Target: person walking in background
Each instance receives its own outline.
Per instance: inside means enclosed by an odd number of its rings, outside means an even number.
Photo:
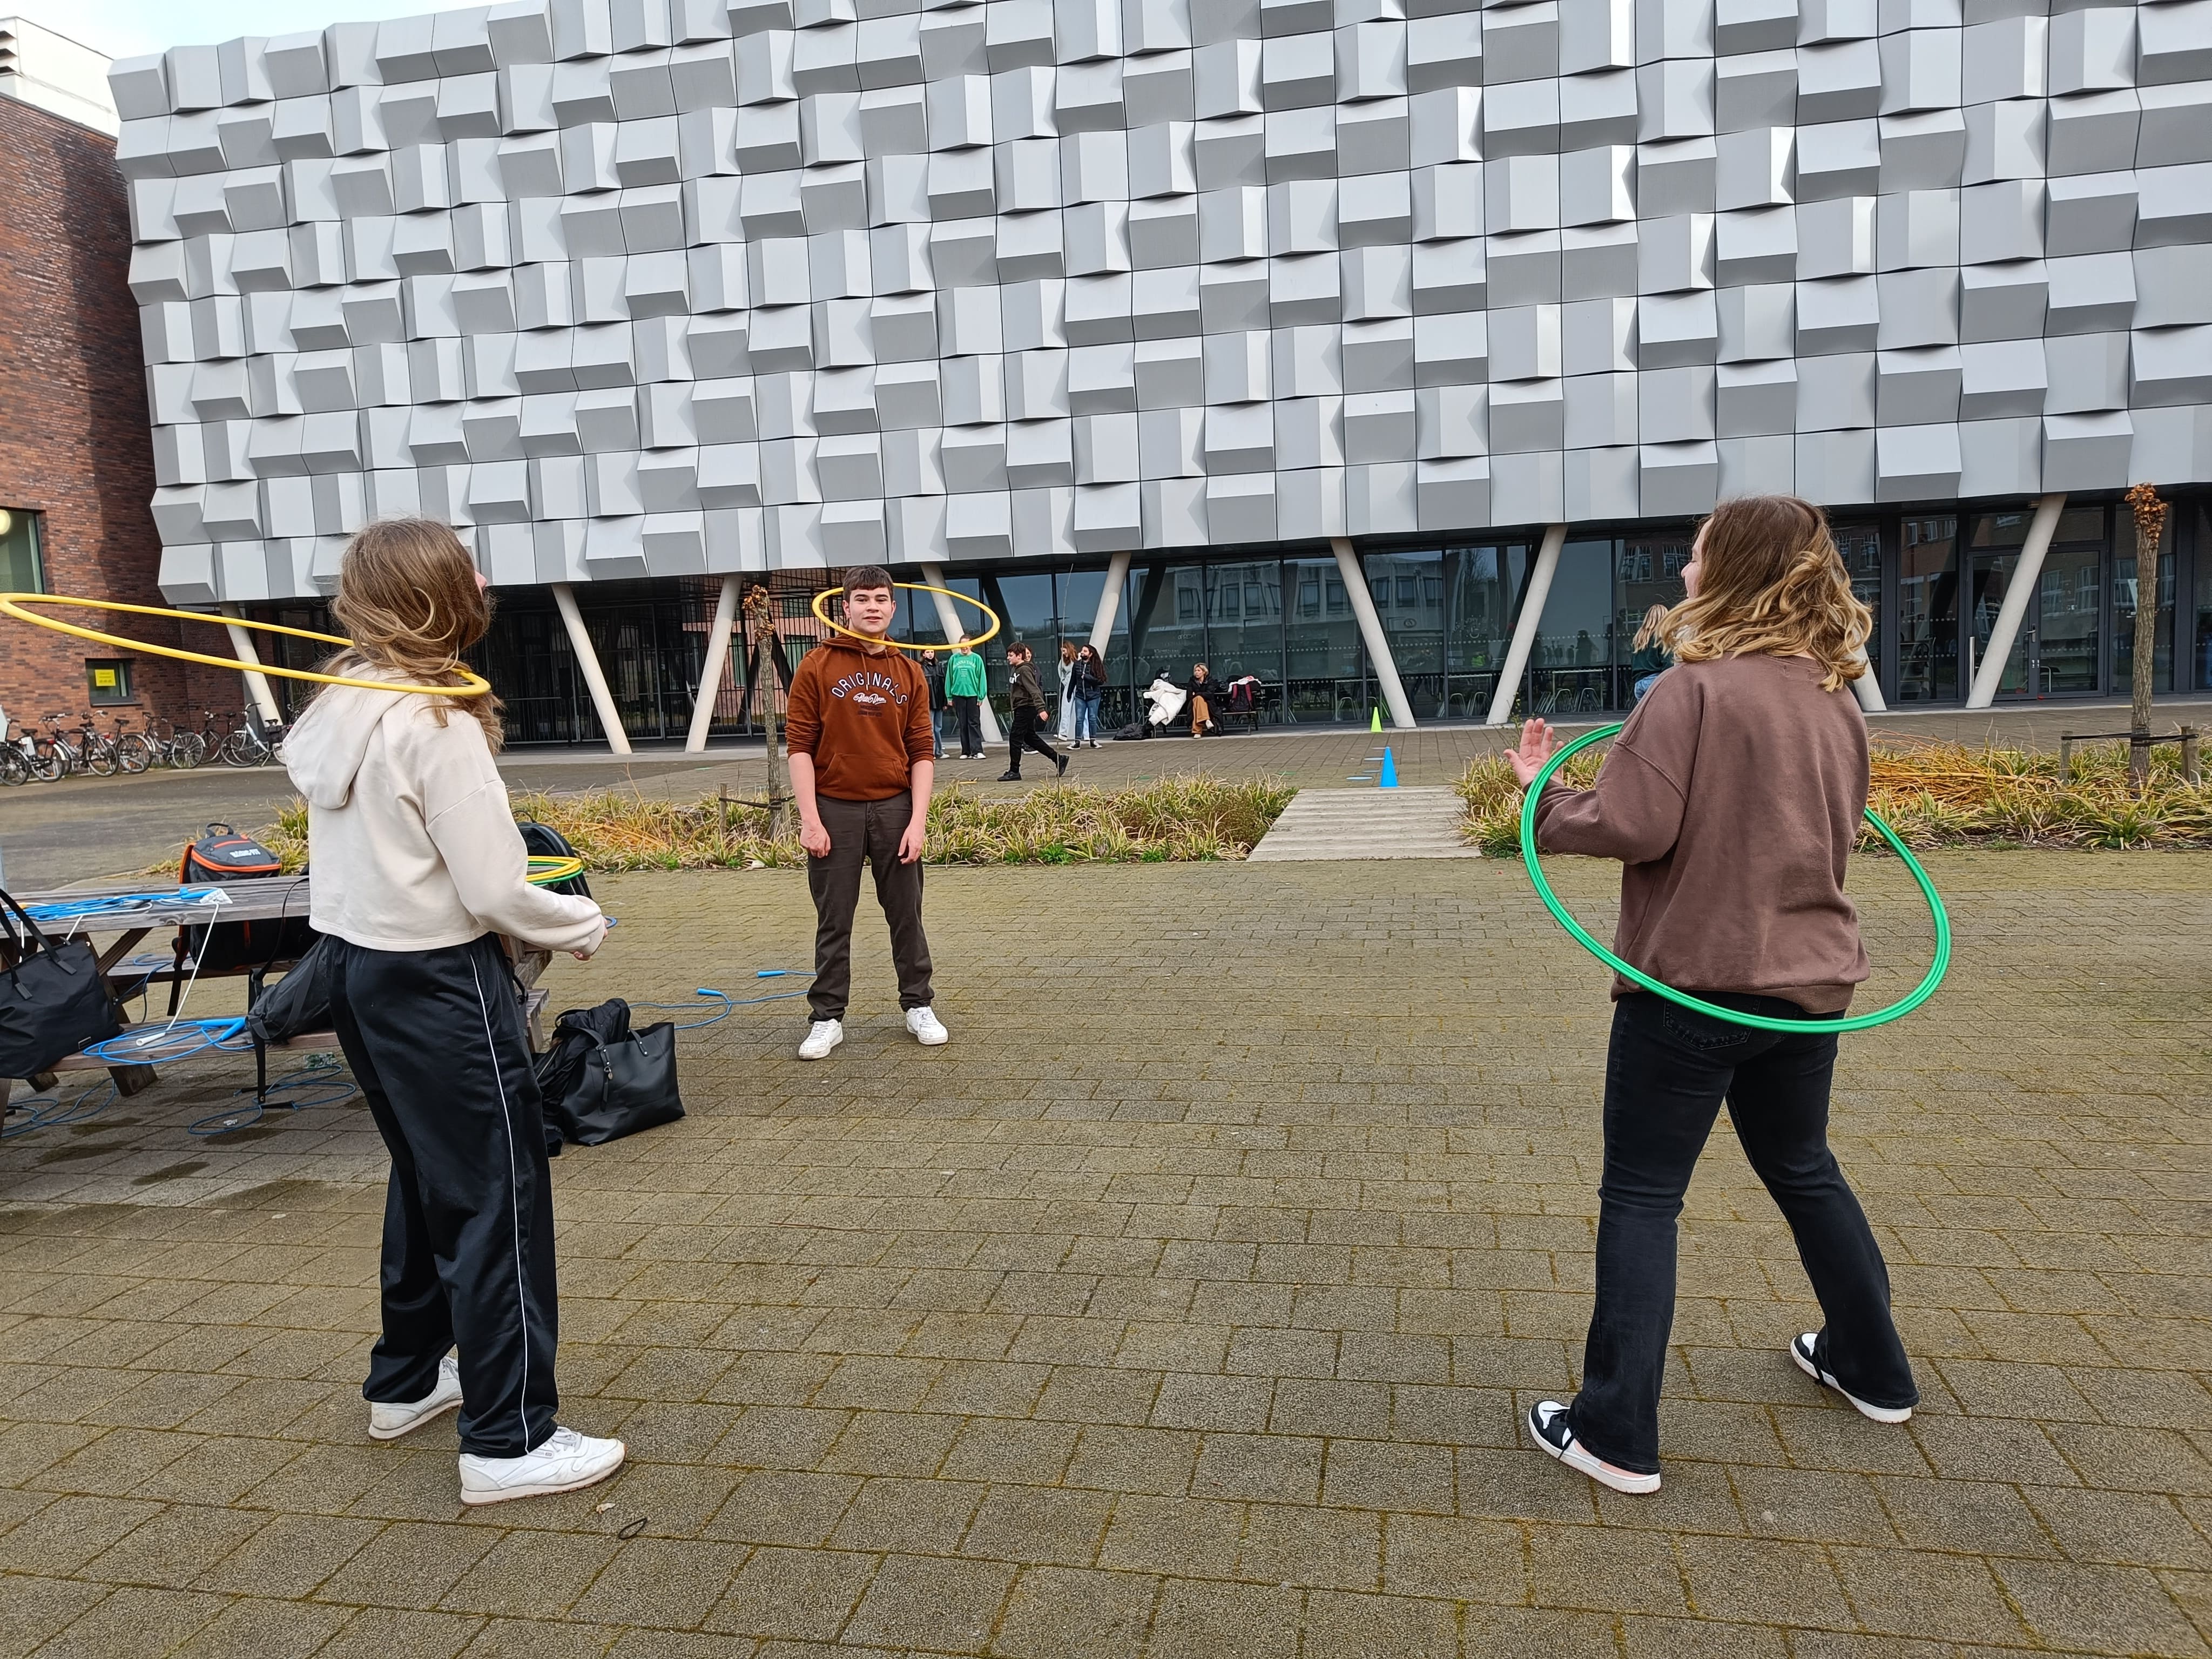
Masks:
[[[1099,708],[1105,685],[1104,661],[1095,647],[1087,643],[1080,647],[1070,669],[1071,692],[1075,711],[1073,744],[1079,748],[1087,740],[1090,747],[1096,749]]]
[[[945,691],[957,718],[961,759],[971,761],[985,757],[981,713],[981,702],[987,692],[986,670],[981,659],[972,648],[972,636],[963,634],[946,665],[944,677]]]
[[[1055,735],[1060,742],[1073,747],[1075,741],[1074,666],[1079,653],[1074,641],[1063,640],[1060,647],[1059,678],[1057,689],[1058,715],[1055,723]]]
[[[1007,662],[1011,681],[1012,726],[1009,766],[999,781],[1018,781],[1021,778],[1020,766],[1024,748],[1032,749],[1054,763],[1058,775],[1065,775],[1069,757],[1054,750],[1042,733],[1048,707],[1039,683],[1030,647],[1018,641],[1007,647]]]
[[[1633,714],[1587,791],[1548,782],[1535,805],[1540,848],[1624,862],[1616,952],[1646,975],[1713,1004],[1785,1023],[1840,1014],[1870,969],[1844,878],[1869,793],[1869,734],[1849,684],[1867,672],[1868,609],[1856,599],[1821,509],[1793,496],[1725,501],[1702,526],[1683,575],[1687,597],[1664,621],[1679,659]],[[1892,1313],[1890,1281],[1877,1240],[1827,1141],[1837,1035],[1758,1030],[1720,1020],[1616,980],[1602,1109],[1603,1152],[1595,1241],[1595,1297],[1577,1395],[1532,1402],[1527,1428],[1540,1449],[1602,1485],[1631,1494],[1659,1490],[1660,1401],[1676,1296],[1677,1223],[1694,1169],[1724,1103],[1743,1152],[1783,1213],[1827,1324],[1787,1343],[1788,1362],[1877,1424],[1903,1424],[1919,1396]],[[1559,744],[1544,720],[1532,718],[1506,758],[1525,790]]]
[[[1662,629],[1668,608],[1656,603],[1649,608],[1632,641],[1629,666],[1632,676],[1632,702],[1640,703],[1660,674],[1672,665],[1674,658],[1663,638]]]
[[[1201,661],[1194,664],[1188,687],[1191,735],[1195,738],[1213,734],[1216,729],[1214,704],[1219,696],[1219,690],[1212,678],[1208,664]]]
[[[929,690],[929,703],[934,759],[940,762],[945,756],[945,731],[954,718],[945,688],[946,670],[940,653],[932,653],[922,657],[922,665]]]

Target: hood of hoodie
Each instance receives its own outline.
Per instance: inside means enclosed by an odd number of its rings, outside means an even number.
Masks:
[[[346,805],[374,733],[404,695],[349,686],[329,686],[318,695],[288,732],[283,744],[286,767],[292,781],[312,806],[331,811]]]

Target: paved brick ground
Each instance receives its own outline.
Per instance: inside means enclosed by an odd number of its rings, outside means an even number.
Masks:
[[[2212,860],[2014,854],[1934,860],[1959,921],[1959,963],[1946,993],[1913,1020],[1846,1041],[1836,1138],[1887,1249],[1926,1403],[1911,1426],[1881,1430],[1820,1396],[1781,1352],[1814,1315],[1784,1231],[1723,1132],[1690,1194],[1661,1495],[1603,1495],[1519,1443],[1518,1410],[1574,1382],[1590,1269],[1603,986],[1499,862],[932,871],[929,898],[951,1048],[922,1052],[898,1030],[879,932],[864,927],[853,1038],[828,1065],[797,1065],[798,1002],[755,1007],[684,1040],[685,1122],[558,1162],[566,1416],[630,1440],[635,1461],[617,1484],[576,1497],[460,1512],[450,1420],[391,1447],[368,1443],[356,1389],[370,1335],[381,1164],[357,1108],[307,1113],[216,1142],[183,1133],[240,1079],[228,1064],[0,1149],[0,1656],[776,1656],[850,1651],[1182,1656],[1698,1655],[1891,1659],[2031,1651],[2203,1655],[2212,1627],[2212,1397],[2208,1397],[2207,907]],[[557,969],[558,1000],[666,995],[800,960],[810,923],[798,878],[775,873],[606,881],[622,927],[600,963]],[[1866,860],[1855,876],[1889,987],[1922,961],[1926,932],[1897,870]],[[1559,878],[1589,915],[1605,912],[1603,872],[1568,862]]]

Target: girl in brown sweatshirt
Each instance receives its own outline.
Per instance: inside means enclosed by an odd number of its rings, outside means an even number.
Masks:
[[[1615,953],[1656,979],[1721,1006],[1782,1019],[1838,1013],[1869,970],[1843,878],[1868,795],[1867,732],[1848,684],[1864,672],[1869,614],[1856,599],[1820,508],[1791,496],[1723,502],[1702,526],[1684,577],[1688,596],[1662,625],[1678,660],[1645,695],[1587,792],[1548,784],[1537,806],[1540,848],[1617,859],[1625,864]],[[1615,1490],[1641,1493],[1659,1488],[1657,1407],[1674,1299],[1676,1224],[1690,1176],[1724,1099],[1745,1153],[1786,1217],[1827,1325],[1789,1344],[1797,1368],[1878,1422],[1904,1422],[1918,1396],[1890,1313],[1887,1272],[1864,1215],[1826,1141],[1836,1036],[1778,1034],[1725,1023],[1617,980],[1607,1075],[1595,1291],[1581,1391],[1571,1404],[1539,1401],[1528,1421],[1539,1448]],[[1542,720],[1530,720],[1508,758],[1525,788],[1559,744]]]

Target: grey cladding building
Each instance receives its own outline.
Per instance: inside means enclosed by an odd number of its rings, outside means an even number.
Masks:
[[[422,511],[462,525],[507,602],[507,665],[527,735],[588,733],[591,700],[519,678],[586,649],[608,670],[600,719],[644,734],[688,728],[719,576],[885,562],[978,592],[1030,635],[1108,632],[1123,689],[1200,657],[1269,684],[1274,718],[1297,720],[1613,708],[1626,702],[1636,620],[1674,592],[1688,520],[1729,493],[1790,489],[1830,505],[1881,628],[1876,665],[1890,702],[2122,691],[2136,603],[2133,543],[2115,492],[2148,478],[2179,497],[2158,599],[2163,687],[2212,683],[2212,554],[2197,487],[2212,477],[2212,0],[2047,9],[2037,0],[525,0],[520,4],[189,49],[114,67],[160,471],[163,586],[175,602],[307,605],[329,591],[345,533],[375,514]]]

